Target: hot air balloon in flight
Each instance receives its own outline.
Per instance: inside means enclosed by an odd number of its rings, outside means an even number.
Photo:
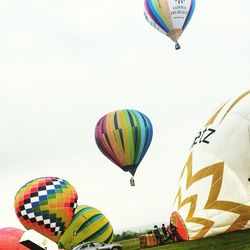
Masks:
[[[101,152],[114,163],[118,166],[124,171],[128,171],[134,176],[138,166],[146,153],[150,145],[152,139],[153,131],[152,125],[148,117],[142,113],[138,111],[129,109],[124,109],[112,112],[111,112],[102,117],[98,122],[95,129],[95,137],[96,143]],[[132,186],[134,184],[133,176],[130,181]]]
[[[156,29],[162,33],[167,36],[176,43],[175,47],[177,50],[181,48],[178,42],[179,37],[181,36],[184,30],[187,26],[193,14],[195,7],[195,0],[144,0],[144,14],[147,21]]]
[[[61,236],[69,225],[74,215],[75,210],[77,206],[77,199],[78,197],[75,189],[68,181],[55,177],[43,177],[41,178],[35,179],[25,184],[17,193],[15,197],[15,211],[18,218],[26,229],[33,229],[38,232],[57,243]]]
[[[70,249],[84,242],[95,241],[105,243],[111,243],[114,239],[114,235],[113,228],[106,216],[97,209],[90,206],[84,205],[80,205],[77,209],[74,217],[70,225],[65,232],[58,243],[59,248]]]
[[[175,199],[174,210],[172,217],[172,221],[176,224],[181,240],[191,240],[250,228],[250,132],[250,90],[240,95],[227,101],[217,109],[204,126],[200,129],[195,137],[190,150],[188,158],[181,172],[178,191]]]

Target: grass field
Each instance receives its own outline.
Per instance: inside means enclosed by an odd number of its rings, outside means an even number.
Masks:
[[[214,250],[212,249],[219,250],[245,250],[250,249],[250,230],[244,230],[246,231],[241,231],[227,234],[219,235],[212,237],[202,239],[198,240],[182,242],[178,243],[170,243],[162,246],[156,247],[147,248],[145,249],[155,250],[155,249],[159,250],[163,249],[170,250],[196,249],[205,250],[209,249]],[[124,250],[139,250],[140,246],[139,239],[132,239],[130,240],[122,241],[120,242]]]

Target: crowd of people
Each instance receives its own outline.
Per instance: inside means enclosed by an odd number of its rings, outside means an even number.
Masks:
[[[154,226],[153,233],[156,239],[157,243],[157,245],[163,245],[169,242],[170,241],[177,242],[178,240],[178,235],[177,228],[171,221],[169,225],[170,226],[165,227],[165,223],[164,225],[163,223],[160,229],[157,225]]]

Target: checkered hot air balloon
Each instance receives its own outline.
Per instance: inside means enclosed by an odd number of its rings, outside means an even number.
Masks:
[[[150,145],[152,139],[153,131],[152,125],[148,117],[142,113],[138,111],[129,109],[123,109],[125,110],[120,110],[109,113],[102,117],[98,122],[95,129],[95,137],[96,143],[101,152],[108,158],[117,165],[124,171],[128,171],[134,176],[138,166],[142,160],[148,149]]]
[[[75,210],[77,206],[77,199],[78,197],[75,188],[65,180],[55,177],[45,177],[41,178],[35,179],[25,184],[17,193],[15,197],[15,211],[18,218],[26,229],[33,229],[54,241],[57,243],[61,236],[69,225],[74,215]]]

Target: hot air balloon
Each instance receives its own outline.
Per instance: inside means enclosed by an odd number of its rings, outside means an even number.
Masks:
[[[111,243],[114,238],[113,228],[108,219],[98,209],[85,205],[81,205],[83,206],[78,206],[77,211],[76,209],[75,215],[70,225],[63,235],[58,243],[59,248],[71,249],[76,246],[84,242],[90,241],[94,241],[106,243]]]
[[[179,37],[181,36],[184,30],[187,26],[193,14],[195,7],[195,0],[144,0],[144,14],[147,21],[156,29],[162,33],[167,36],[176,43],[175,48],[180,50],[180,46],[178,42]]]
[[[19,243],[19,241],[22,236],[24,232],[23,230],[11,227],[7,227],[5,228],[1,228],[0,231],[0,250],[28,250],[28,248]]]
[[[153,131],[152,124],[147,116],[136,110],[125,109],[108,113],[99,120],[96,126],[95,131],[95,137],[96,143],[101,152],[114,163],[118,166],[124,171],[128,171],[134,176],[138,166],[146,153],[150,145],[152,139]],[[133,176],[130,181],[132,186],[134,184]]]
[[[200,129],[195,137],[190,150],[188,158],[181,172],[178,191],[175,200],[174,212],[172,217],[179,226],[179,234],[183,240],[191,240],[250,228],[250,173],[249,169],[250,155],[250,90],[240,95],[227,101],[217,109],[204,126]]]
[[[15,197],[15,211],[18,218],[26,229],[33,229],[55,242],[57,242],[68,226],[73,218],[75,210],[77,206],[77,199],[78,197],[75,188],[65,180],[55,177],[44,177],[35,179],[25,184],[17,193]]]

